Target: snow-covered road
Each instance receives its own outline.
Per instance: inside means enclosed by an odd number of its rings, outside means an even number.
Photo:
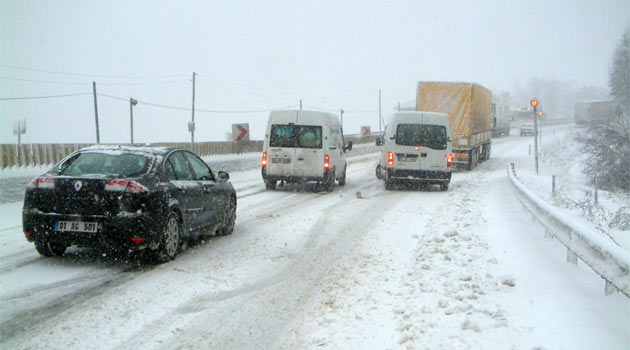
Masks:
[[[348,170],[348,184],[328,194],[290,187],[276,191],[265,191],[258,169],[230,173],[239,197],[235,233],[189,246],[175,261],[159,266],[143,266],[133,259],[76,248],[61,258],[41,258],[21,233],[21,203],[0,204],[0,347],[9,349],[93,348],[166,349],[263,349],[267,348],[390,349],[509,349],[630,349],[630,301],[621,295],[603,296],[603,282],[590,271],[564,263],[564,253],[528,216],[513,195],[505,173],[508,162],[515,162],[519,168],[533,167],[527,151],[532,139],[512,136],[494,140],[492,159],[471,172],[455,172],[449,191],[406,189],[387,191],[374,175],[376,153],[352,157]]]

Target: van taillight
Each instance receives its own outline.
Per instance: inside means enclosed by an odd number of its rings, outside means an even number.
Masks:
[[[54,178],[46,177],[38,177],[34,179],[27,185],[27,189],[33,189],[37,188],[44,189],[54,189],[55,185],[54,182]]]
[[[116,179],[112,179],[107,182],[105,189],[107,191],[119,192],[140,193],[148,193],[149,189],[146,187],[135,181],[120,180]]]
[[[329,169],[330,168],[329,155],[324,155],[324,167],[325,169]]]
[[[452,167],[453,157],[453,155],[452,154],[448,154],[447,157],[447,168],[448,168]]]
[[[262,156],[262,160],[261,163],[262,167],[266,167],[267,165],[267,152],[263,152]]]
[[[393,152],[389,152],[388,155],[388,166],[393,166],[394,164],[394,154]]]

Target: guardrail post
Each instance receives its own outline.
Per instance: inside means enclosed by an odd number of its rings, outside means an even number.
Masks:
[[[577,254],[573,252],[568,248],[567,249],[567,262],[574,264],[572,265],[577,265]]]
[[[556,184],[556,176],[554,175],[552,175],[552,196],[555,200],[555,194],[556,190],[555,192]]]
[[[598,179],[599,178],[595,177],[594,182],[594,205],[598,206]]]
[[[617,288],[611,283],[607,280],[605,280],[605,295],[607,296],[616,292],[617,290]]]

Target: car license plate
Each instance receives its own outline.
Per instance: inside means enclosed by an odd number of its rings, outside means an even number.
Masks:
[[[74,232],[88,232],[93,233],[97,232],[97,226],[98,226],[96,222],[89,222],[67,221],[57,221],[55,225],[55,231],[65,232],[69,231]]]
[[[288,164],[290,163],[290,159],[288,158],[272,158],[272,163]]]
[[[417,158],[418,157],[406,157],[402,156],[404,157],[399,157],[399,161],[408,162],[416,162]]]

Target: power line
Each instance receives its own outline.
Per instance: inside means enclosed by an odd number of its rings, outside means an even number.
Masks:
[[[86,77],[95,78],[102,78],[125,79],[150,79],[163,78],[184,77],[184,75],[171,75],[149,76],[130,76],[112,75],[92,74],[78,73],[58,71],[44,70],[40,69],[30,68],[23,67],[10,65],[0,64],[1,67],[26,71],[39,72],[44,73],[65,75]]]
[[[216,113],[234,114],[259,113],[269,112],[276,109],[251,110],[219,110],[197,109],[196,107],[195,112]],[[138,100],[138,104],[142,104],[151,106],[164,108],[178,110],[189,111],[193,110],[191,108],[166,105],[147,102]],[[99,93],[97,95],[119,100],[128,102],[128,98],[126,98]]]
[[[164,84],[188,82],[188,80],[169,80],[165,81],[158,81],[136,82],[99,82],[99,85],[106,85],[110,86],[123,85],[143,85]],[[87,85],[87,82],[77,82],[55,81],[48,80],[30,79],[17,78],[2,76],[0,76],[0,79],[4,80],[8,80],[41,83],[54,84],[79,85]]]
[[[0,98],[0,100],[20,100],[37,99],[58,98],[65,97],[78,96],[87,95],[91,95],[91,93],[78,93],[74,94],[56,95],[46,96],[26,97],[18,97],[4,98]]]

